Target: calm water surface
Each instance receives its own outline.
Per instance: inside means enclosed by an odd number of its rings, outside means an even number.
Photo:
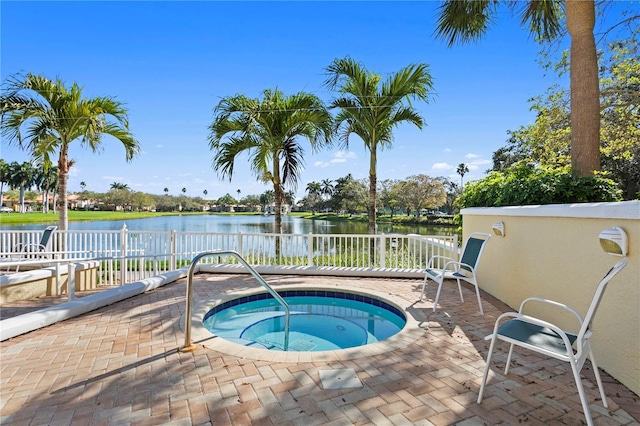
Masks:
[[[239,215],[177,215],[175,216],[161,216],[153,218],[105,221],[91,221],[69,222],[69,230],[120,230],[126,224],[129,231],[165,231],[227,233],[273,233],[274,221],[273,216],[257,215],[253,216]],[[367,223],[363,222],[313,220],[292,216],[283,216],[282,221],[283,233],[296,234],[312,233],[317,234],[367,234]],[[428,226],[419,226],[415,225],[403,226],[388,224],[379,224],[378,233],[391,234],[449,235],[455,234],[456,227]],[[43,229],[47,224],[0,226],[0,230],[22,230]]]

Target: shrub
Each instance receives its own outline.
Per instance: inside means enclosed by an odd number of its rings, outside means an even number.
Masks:
[[[517,163],[502,172],[491,172],[486,178],[466,184],[462,195],[458,199],[456,203],[459,208],[476,207],[497,207],[504,206],[593,202],[607,202],[620,201],[622,197],[621,192],[614,181],[602,175],[596,175],[589,177],[574,178],[568,168],[556,168],[538,167],[525,163]]]

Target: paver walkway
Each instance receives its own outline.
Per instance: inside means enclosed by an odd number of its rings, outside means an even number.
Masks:
[[[506,306],[483,294],[485,316],[480,316],[474,294],[465,287],[465,303],[460,305],[455,284],[444,286],[439,312],[431,313],[435,287],[428,288],[428,300],[414,303],[409,311],[422,325],[425,335],[403,349],[351,361],[283,363],[236,358],[204,347],[190,353],[177,352],[185,339],[179,323],[185,308],[185,279],[92,312],[0,343],[0,424],[5,425],[209,425],[498,425],[582,425],[585,420],[572,376],[567,364],[516,350],[510,375],[503,376],[506,345],[499,348],[492,361],[493,373],[482,404],[476,402],[488,344],[483,339]],[[637,425],[640,414],[637,396],[606,374],[602,374],[610,409],[603,409],[589,363],[584,367],[585,387],[596,425]],[[265,279],[276,287],[303,282],[320,286],[352,286],[389,293],[412,302],[418,300],[421,280],[375,279],[352,279],[325,277],[271,276]],[[224,292],[256,288],[254,278],[235,275],[198,275],[194,281],[196,302]],[[319,370],[354,369],[364,387],[343,389],[323,389]]]

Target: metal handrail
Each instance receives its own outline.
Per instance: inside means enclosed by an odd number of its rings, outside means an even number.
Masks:
[[[251,274],[285,309],[285,323],[284,350],[288,352],[289,339],[290,317],[290,310],[289,306],[283,298],[270,286],[266,282],[254,268],[246,262],[242,256],[238,252],[231,250],[214,250],[200,253],[193,258],[189,267],[187,285],[185,319],[185,343],[183,347],[179,349],[182,352],[190,352],[195,350],[197,346],[192,344],[191,339],[191,315],[192,311],[193,279],[193,274],[198,261],[204,257],[209,256],[214,256],[229,255],[236,258]]]

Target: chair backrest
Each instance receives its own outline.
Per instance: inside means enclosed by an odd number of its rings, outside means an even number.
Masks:
[[[611,279],[623,269],[628,264],[628,260],[625,256],[616,265],[610,269],[600,282],[597,287],[581,327],[578,333],[578,341],[582,341],[585,335],[590,328],[595,315],[606,289]]]
[[[474,232],[470,235],[465,244],[460,262],[470,266],[475,269],[476,268],[481,256],[486,242],[490,239],[491,235],[487,233]],[[472,273],[472,270],[468,267],[464,265],[460,267]]]
[[[57,226],[48,226],[43,232],[39,245],[43,247],[44,247],[45,251],[49,243],[50,238],[52,234],[57,228]]]

